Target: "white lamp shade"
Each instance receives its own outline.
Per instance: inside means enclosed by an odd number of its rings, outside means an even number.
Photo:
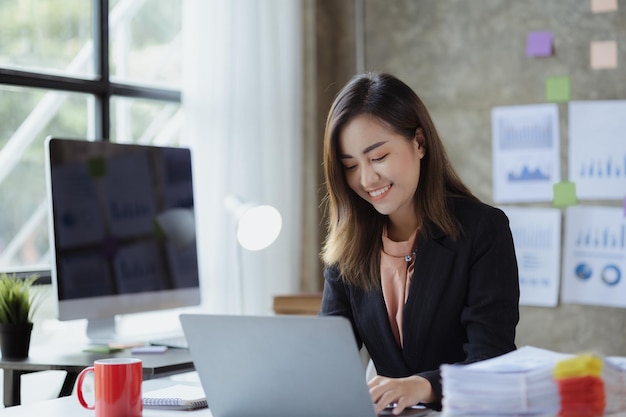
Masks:
[[[243,212],[239,218],[237,230],[237,238],[240,245],[246,249],[256,251],[264,249],[271,245],[276,239],[280,233],[282,226],[282,219],[278,210],[272,206],[266,205],[261,205],[249,208]]]

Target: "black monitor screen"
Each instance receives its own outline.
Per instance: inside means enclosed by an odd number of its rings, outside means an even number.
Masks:
[[[59,318],[97,318],[130,312],[144,311],[190,305],[199,303],[199,279],[196,244],[191,155],[190,149],[51,138],[47,142],[48,187],[51,204],[51,246],[54,252],[53,282],[56,288],[59,305]]]

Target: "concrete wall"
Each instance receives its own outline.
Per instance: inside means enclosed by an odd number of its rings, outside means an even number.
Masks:
[[[626,43],[626,3],[618,13],[592,14],[589,0],[390,0],[315,1],[312,12],[317,23],[315,53],[317,108],[316,129],[321,148],[321,133],[330,98],[355,70],[354,53],[359,41],[363,42],[365,70],[391,72],[412,86],[428,106],[453,163],[466,183],[481,199],[492,204],[491,147],[490,109],[494,106],[545,103],[544,78],[553,75],[568,75],[571,79],[571,100],[626,99],[626,78],[623,69],[594,71],[589,66],[589,43],[593,40],[618,40],[618,62],[624,59]],[[626,309],[573,305],[560,305],[555,308],[522,307],[517,343],[570,352],[593,349],[610,355],[626,355]],[[552,57],[538,59],[525,57],[526,32],[549,29],[553,32],[555,53]],[[559,104],[562,151],[562,177],[567,179],[567,104]],[[362,33],[355,32],[355,17],[364,16]],[[602,202],[608,205],[618,205],[622,202]]]

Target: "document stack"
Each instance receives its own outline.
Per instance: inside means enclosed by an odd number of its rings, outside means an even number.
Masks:
[[[593,417],[626,411],[626,360],[622,358],[602,358],[592,355],[573,355],[527,346],[502,356],[468,365],[442,365],[443,411],[446,416],[532,416]]]
[[[606,408],[605,413],[622,413],[626,416],[626,357],[607,357],[604,362],[605,365],[602,377],[605,385],[606,401]]]

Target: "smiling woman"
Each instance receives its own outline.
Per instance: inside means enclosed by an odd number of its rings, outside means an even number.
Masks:
[[[389,403],[397,403],[393,413],[421,402],[437,409],[441,407],[440,365],[447,363],[469,363],[500,355],[515,349],[515,329],[518,322],[519,287],[516,257],[507,218],[502,211],[482,203],[465,186],[452,168],[428,111],[410,87],[392,75],[371,73],[356,76],[339,92],[329,112],[324,141],[324,165],[327,188],[328,232],[322,254],[325,265],[325,282],[320,315],[342,315],[351,320],[358,346],[365,345],[379,374],[369,381],[370,392],[379,414]]]
[[[366,115],[359,115],[345,124],[340,140],[341,158],[346,171],[346,178],[351,189],[365,200],[370,202],[379,213],[390,216],[393,220],[389,222],[388,233],[395,241],[407,240],[410,235],[418,226],[413,201],[420,175],[420,161],[424,155],[424,137],[421,130],[417,128],[413,140],[409,141],[401,134],[396,132],[376,119]]]

